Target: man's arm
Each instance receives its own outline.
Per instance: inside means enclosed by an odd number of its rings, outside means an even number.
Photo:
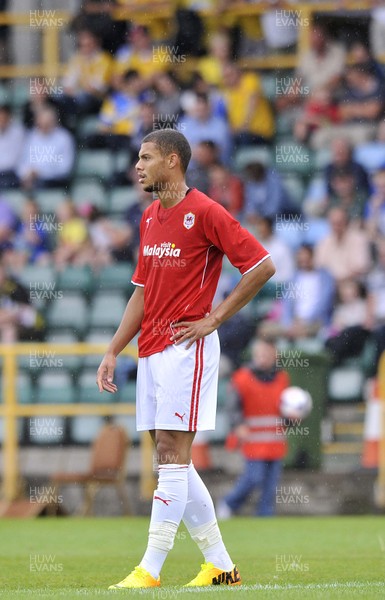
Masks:
[[[100,393],[104,390],[113,393],[117,391],[117,388],[113,381],[114,372],[116,364],[116,356],[122,351],[138,332],[140,329],[144,311],[144,288],[137,285],[135,290],[127,305],[120,324],[110,344],[97,372],[97,383]]]
[[[169,339],[176,342],[177,345],[189,339],[188,348],[198,339],[202,338],[216,330],[220,325],[234,315],[254,297],[264,285],[275,273],[275,268],[271,259],[267,257],[262,263],[252,270],[245,274],[237,285],[227,297],[208,317],[193,322],[181,321],[173,326],[183,328]]]

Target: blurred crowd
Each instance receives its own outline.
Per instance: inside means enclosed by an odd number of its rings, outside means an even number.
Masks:
[[[1,261],[0,292],[0,329],[4,340],[12,338],[3,323],[14,322],[21,328],[32,323],[31,302],[22,292],[17,275],[25,265],[53,265],[59,272],[70,266],[89,266],[95,271],[116,262],[135,262],[138,248],[138,227],[142,213],[153,197],[138,188],[134,168],[142,137],[156,128],[175,127],[186,136],[194,150],[186,181],[223,205],[267,247],[276,266],[276,274],[263,293],[265,311],[255,303],[221,327],[222,346],[231,368],[239,366],[246,342],[257,333],[292,343],[312,338],[330,353],[334,364],[359,355],[372,343],[376,362],[385,345],[385,69],[375,58],[368,41],[351,34],[348,43],[334,38],[333,28],[316,21],[311,26],[309,51],[298,57],[296,71],[275,73],[275,94],[267,94],[263,74],[244,66],[248,59],[268,51],[285,51],[296,46],[299,26],[280,27],[270,13],[238,23],[221,25],[205,36],[204,25],[198,14],[188,8],[178,10],[174,36],[160,42],[148,27],[136,23],[112,22],[110,15],[81,13],[72,22],[72,34],[76,39],[76,48],[66,67],[60,87],[52,94],[42,82],[36,82],[33,94],[17,115],[7,103],[0,106],[0,239]],[[108,191],[121,186],[136,190],[136,201],[116,215],[102,208],[89,197],[75,203],[71,197],[75,168],[80,152],[102,150],[129,157],[124,169],[114,168],[104,183]],[[283,138],[290,158],[298,149],[318,162],[312,172],[298,174],[295,159],[291,164],[304,191],[295,195],[277,160],[277,149],[282,147],[278,124],[287,123]],[[60,226],[55,235],[30,225],[43,214],[37,200],[40,190],[65,190],[67,197],[55,207],[55,217]],[[238,278],[230,268],[225,268],[215,301],[224,298]],[[7,198],[8,191],[21,190],[26,198],[18,213]]]

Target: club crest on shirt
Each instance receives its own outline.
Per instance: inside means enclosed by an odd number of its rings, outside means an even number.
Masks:
[[[190,212],[184,215],[183,224],[185,228],[189,230],[190,229],[194,226],[195,222],[195,215],[192,213]]]

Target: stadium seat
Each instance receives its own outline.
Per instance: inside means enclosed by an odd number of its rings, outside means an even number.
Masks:
[[[134,292],[134,285],[130,282],[134,271],[134,268],[131,263],[122,263],[113,264],[106,267],[101,270],[98,279],[95,284],[95,288],[99,291],[107,292],[111,290],[118,290],[130,293]]]
[[[119,400],[120,398],[121,402],[135,404],[136,400],[136,382],[134,381],[130,381],[126,383],[120,388]]]
[[[35,193],[34,196],[41,210],[45,212],[55,212],[59,204],[63,202],[68,196],[68,194],[65,190],[57,188],[59,189],[52,189],[40,190]]]
[[[275,147],[275,167],[279,173],[296,173],[305,176],[310,176],[313,172],[313,155],[311,150],[305,146],[298,143],[293,139],[288,138],[279,141]]]
[[[0,85],[0,104],[4,104],[11,103],[12,98],[11,95],[9,88],[3,85]]]
[[[126,431],[128,435],[132,442],[137,443],[141,438],[141,432],[136,431],[136,419],[135,415],[119,415],[114,418],[114,423],[123,427]]]
[[[67,294],[60,298],[54,300],[47,313],[47,320],[49,327],[72,329],[72,331],[78,331],[83,332],[87,329],[88,323],[88,307],[82,295],[78,294]]]
[[[126,470],[125,466],[128,447],[130,441],[124,429],[113,424],[104,424],[100,417],[76,417],[71,424],[71,432],[73,439],[81,443],[93,442],[89,469],[85,472],[69,472],[55,473],[52,478],[52,484],[56,486],[76,484],[84,486],[85,490],[82,515],[91,515],[95,496],[99,488],[105,485],[114,486],[125,513],[130,514],[130,504],[125,487]]]
[[[276,139],[279,139],[284,136],[286,137],[292,133],[293,127],[293,118],[287,114],[283,113],[276,116]]]
[[[78,124],[77,129],[77,134],[82,137],[99,132],[98,131],[98,127],[100,124],[100,120],[98,116],[88,116],[81,119]]]
[[[103,344],[107,348],[111,340],[113,334],[110,333],[110,331],[104,331],[99,329],[97,330],[89,331],[87,335],[84,340],[86,343],[99,344]],[[102,359],[102,355],[90,354],[83,358],[83,366],[95,369],[95,373]]]
[[[89,415],[91,416],[80,416],[71,418],[69,428],[69,435],[71,443],[78,444],[91,444],[97,436],[103,424],[103,417]]]
[[[349,366],[334,367],[330,373],[328,383],[328,394],[330,402],[361,402],[363,397],[363,392],[365,379],[364,374],[360,368]]]
[[[51,266],[35,265],[26,265],[17,275],[17,279],[27,288],[31,300],[34,306],[38,308],[39,310],[44,311],[47,303],[59,295],[59,291],[56,282],[56,275],[54,270]]]
[[[330,148],[323,148],[316,151],[314,157],[314,168],[318,171],[323,171],[328,164],[332,162],[332,157]]]
[[[48,332],[46,338],[46,342],[54,344],[67,344],[65,345],[75,344],[78,342],[78,338],[74,331],[56,330],[52,330]],[[82,366],[83,362],[83,357],[78,355],[60,355],[59,359],[62,359],[64,367],[69,370],[73,371],[77,371]]]
[[[110,195],[109,202],[109,209],[111,213],[123,213],[138,201],[138,192],[134,186],[128,187],[120,187],[113,189]]]
[[[218,407],[227,405],[226,404],[229,392],[229,379],[221,378],[218,381]]]
[[[67,372],[63,372],[63,370],[46,368],[45,370],[39,378],[37,384],[37,402],[42,403],[55,404],[72,403],[76,401],[76,397],[71,375]]]
[[[305,188],[302,178],[299,176],[294,174],[286,173],[283,177],[284,186],[293,202],[300,207],[304,198]]]
[[[77,395],[79,403],[98,403],[100,404],[116,402],[118,397],[117,394],[101,393],[100,392],[96,384],[96,369],[86,369],[80,374],[77,385]]]
[[[90,312],[90,325],[94,327],[118,327],[119,324],[127,304],[125,297],[116,293],[114,295],[102,293],[94,296]]]
[[[77,178],[71,189],[71,197],[74,203],[78,207],[88,203],[97,206],[102,209],[107,209],[107,204],[106,194],[102,185],[96,179],[89,179],[84,181],[80,181]]]
[[[2,192],[2,196],[8,203],[17,214],[20,215],[25,202],[27,198],[26,194],[20,190],[12,189],[7,189]]]
[[[113,163],[113,154],[108,150],[79,150],[75,172],[77,177],[99,177],[103,179],[109,178],[113,173],[114,164]]]
[[[238,171],[242,171],[249,163],[256,162],[260,162],[266,166],[270,166],[272,164],[273,160],[271,148],[268,146],[255,145],[257,146],[249,146],[239,149],[236,154],[234,162],[235,168]]]
[[[89,295],[92,290],[94,283],[94,279],[92,271],[88,266],[83,267],[69,266],[59,274],[57,281],[57,287],[64,292],[71,291],[79,291],[83,292],[85,296]]]
[[[262,80],[262,86],[263,92],[266,98],[270,100],[275,100],[277,95],[277,78],[276,74],[263,74],[261,78]]]
[[[27,85],[21,81],[15,81],[13,87],[12,92],[10,96],[10,101],[13,107],[16,108],[22,107],[25,104],[30,101],[31,96],[31,92],[30,85]]]
[[[29,404],[35,401],[34,389],[32,384],[30,375],[24,372],[19,372],[17,376],[16,391],[18,403],[23,404]]]

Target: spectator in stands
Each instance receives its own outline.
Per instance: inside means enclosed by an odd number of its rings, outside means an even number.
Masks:
[[[30,263],[48,264],[50,260],[50,239],[47,224],[42,217],[42,213],[39,213],[39,208],[37,202],[31,198],[27,198],[23,206],[20,220],[13,236],[11,249],[7,254],[7,265],[9,265],[13,272],[17,272],[25,265]]]
[[[197,94],[194,102],[188,114],[181,119],[179,125],[179,129],[186,137],[193,149],[200,142],[208,139],[213,141],[217,146],[219,150],[221,159],[225,164],[229,164],[231,153],[231,135],[229,127],[225,120],[212,114],[208,96],[205,94]]]
[[[363,144],[361,144],[355,148],[355,160],[365,168],[368,172],[372,173],[381,168],[385,163],[385,120],[381,120],[376,130],[376,136],[373,140]]]
[[[348,139],[341,137],[333,140],[331,144],[331,162],[325,167],[325,173],[327,188],[327,193],[330,194],[333,192],[331,182],[334,174],[342,169],[346,172],[350,172],[354,178],[355,186],[357,192],[367,195],[370,188],[368,175],[365,169],[353,159],[353,149],[351,144]]]
[[[318,88],[327,88],[330,90],[336,89],[341,80],[345,66],[346,57],[346,53],[343,47],[339,44],[332,41],[329,36],[325,27],[320,24],[316,24],[312,26],[310,34],[310,49],[299,56],[299,63],[297,67],[297,76],[303,77],[303,84],[309,87],[311,92]]]
[[[315,252],[315,263],[317,267],[327,269],[337,281],[349,278],[356,278],[365,276],[368,272],[371,264],[369,238],[365,231],[359,230],[350,224],[347,211],[340,207],[334,207],[329,210],[328,217],[330,228],[330,233],[316,245]]]
[[[196,95],[203,94],[207,95],[211,109],[211,113],[214,117],[218,117],[227,121],[227,109],[225,100],[220,88],[212,86],[196,71],[194,71],[188,84],[188,88],[181,92],[181,102],[182,108],[185,112],[189,112],[195,103]]]
[[[359,356],[363,350],[366,341],[370,334],[369,328],[371,324],[370,309],[365,286],[354,279],[344,279],[337,283],[337,303],[334,307],[330,333],[326,343],[326,348],[330,351],[335,365],[339,365],[344,359],[355,356]]]
[[[217,145],[212,140],[203,140],[195,145],[192,151],[192,159],[190,162],[187,172],[187,182],[190,187],[195,187],[204,193],[209,195],[210,183],[210,168],[219,163],[219,153]]]
[[[354,221],[360,223],[364,213],[364,208],[367,196],[363,191],[356,187],[356,183],[354,175],[350,169],[341,167],[339,170],[334,170],[330,182],[330,192],[327,203],[327,210],[334,206],[341,207],[346,211],[352,223]]]
[[[86,204],[79,208],[79,215],[83,217],[86,221],[90,240],[92,247],[91,265],[95,271],[116,261],[128,261],[130,257],[129,245],[133,237],[133,229],[128,223],[113,221],[97,207],[91,204]]]
[[[276,271],[271,281],[284,282],[292,280],[294,276],[295,266],[291,248],[274,232],[274,221],[272,217],[262,216],[257,216],[254,223],[256,232],[256,237],[269,252],[274,263]]]
[[[344,80],[345,85],[338,103],[339,112],[341,123],[334,127],[325,127],[317,130],[313,136],[312,143],[315,149],[326,147],[336,138],[345,137],[354,145],[365,143],[374,137],[377,121],[383,116],[384,106],[385,83],[383,79],[378,78],[372,66],[365,64],[353,64],[346,69]]]
[[[12,112],[9,105],[4,104],[0,106],[0,189],[14,188],[19,186],[19,179],[17,175],[17,168],[22,152],[23,147],[25,140],[25,134],[23,126],[12,118]]]
[[[130,147],[133,155],[132,160],[136,163],[142,140],[148,133],[159,127],[154,115],[156,112],[156,104],[150,101],[145,101],[140,104],[138,119],[137,118],[136,127],[131,138]]]
[[[375,129],[374,124],[383,114],[384,108],[385,85],[383,79],[378,78],[372,66],[365,64],[356,64],[348,67],[345,74],[345,92],[339,104],[340,113],[343,124],[350,126],[347,130],[352,137],[354,132],[354,138],[357,142],[369,140]]]
[[[222,82],[222,73],[223,69],[227,63],[231,62],[232,56],[231,40],[229,34],[226,30],[220,30],[211,35],[208,41],[208,54],[200,59],[198,65],[198,70],[204,81],[205,81],[211,86],[220,86]]]
[[[236,218],[238,218],[243,208],[243,182],[227,168],[223,165],[218,163],[210,167],[209,173],[210,183],[208,196],[223,206]]]
[[[59,271],[70,265],[75,265],[79,266],[87,264],[90,264],[93,252],[85,220],[80,217],[74,205],[70,200],[66,200],[59,205],[56,212],[57,216],[57,220],[60,226],[57,236],[57,243],[54,255],[55,266]]]
[[[283,421],[280,414],[280,401],[282,392],[290,385],[289,373],[277,369],[277,353],[275,345],[269,341],[258,339],[252,345],[252,357],[250,363],[243,366],[234,373],[231,380],[233,391],[229,396],[227,408],[232,431],[227,440],[226,446],[228,450],[240,449],[245,459],[245,468],[233,488],[220,503],[217,509],[218,518],[227,519],[240,509],[255,488],[261,488],[261,494],[254,514],[260,516],[271,516],[275,513],[276,493],[282,471],[282,463],[288,449],[283,429]]]
[[[142,25],[133,24],[127,35],[127,43],[118,49],[115,56],[114,73],[121,73],[132,69],[138,71],[142,79],[144,87],[151,86],[154,82],[155,78],[159,71],[168,69],[170,65],[170,59],[167,50],[164,46],[155,47],[147,27]]]
[[[242,146],[256,144],[265,144],[270,142],[274,134],[275,129],[273,113],[270,105],[263,93],[261,79],[257,74],[251,72],[243,73],[235,63],[228,63],[223,70],[223,92],[226,103],[229,123],[233,139],[234,148],[237,149]]]
[[[130,138],[136,129],[140,106],[139,95],[142,85],[141,80],[137,71],[131,70],[121,75],[115,75],[113,82],[113,91],[104,99],[99,116],[100,123],[99,128],[99,133],[89,135],[85,141],[86,145],[92,148],[108,147],[114,150],[129,148]]]
[[[385,236],[385,166],[384,166],[376,172],[373,177],[374,190],[372,195],[370,197],[365,208],[365,228],[369,235],[371,240],[375,240]]]
[[[16,214],[8,202],[2,197],[0,197],[0,251],[2,252],[12,247],[13,237],[18,225],[18,219]]]
[[[18,175],[24,188],[29,190],[35,188],[47,188],[68,186],[69,180],[74,162],[75,152],[74,142],[71,134],[66,130],[58,125],[56,111],[51,107],[46,107],[37,112],[35,126],[27,136],[22,157],[18,169]]]
[[[56,110],[58,117],[58,122],[64,127],[73,131],[76,126],[76,116],[65,111],[65,103],[59,101],[58,99],[63,92],[63,87],[60,85],[55,85],[57,79],[43,78],[35,78],[30,80],[30,93],[28,102],[22,107],[22,119],[24,124],[27,129],[33,128],[37,113],[43,108],[48,106],[52,107]]]
[[[381,60],[383,55],[385,51],[385,7],[380,3],[374,3],[373,8],[371,12],[371,18],[369,28],[370,47],[375,57]]]
[[[275,218],[277,214],[282,214],[290,212],[291,204],[289,196],[278,173],[274,170],[268,168],[260,162],[255,161],[248,164],[244,170],[245,188],[245,216],[249,223],[253,223],[258,216]]]
[[[157,123],[158,127],[164,128],[171,127],[175,128],[181,115],[180,85],[175,75],[170,71],[164,71],[156,75],[154,82],[154,87],[156,95],[156,115],[155,119]]]
[[[373,335],[376,345],[376,358],[375,363],[377,364],[380,357],[385,348],[385,237],[377,239],[376,246],[376,261],[374,267],[369,273],[366,279],[370,309],[370,314],[372,318],[372,323]]]
[[[295,339],[315,335],[330,322],[332,312],[335,287],[332,276],[324,269],[316,266],[314,258],[313,250],[310,246],[302,245],[296,253],[297,270],[291,283],[287,284],[287,288],[282,288],[283,309],[282,322],[286,336]]]
[[[95,114],[99,111],[103,97],[106,91],[111,78],[112,60],[109,54],[101,50],[101,42],[97,35],[87,28],[78,32],[77,37],[78,50],[73,56],[68,63],[63,81],[64,95],[57,95],[58,101],[62,103],[67,113],[75,112],[81,115]]]
[[[375,75],[379,80],[383,80],[385,75],[384,70],[371,53],[369,48],[367,44],[359,40],[355,40],[352,44],[349,51],[349,57],[352,64],[365,65],[369,66]]]
[[[140,186],[136,180],[135,187],[137,193],[138,201],[127,209],[124,218],[125,222],[131,230],[132,234],[128,244],[129,257],[128,260],[135,262],[137,261],[137,253],[139,248],[140,238],[140,224],[144,210],[150,205],[153,200],[153,194],[144,191],[141,185]]]
[[[294,135],[299,142],[311,145],[313,133],[321,127],[329,126],[341,122],[338,104],[334,101],[330,92],[327,88],[318,88],[313,91],[308,100],[305,100],[302,111],[296,120],[294,126]]]
[[[79,13],[75,16],[70,25],[72,31],[77,31],[85,29],[89,29],[95,32],[98,37],[102,40],[103,48],[109,53],[114,54],[119,46],[123,43],[126,35],[127,23],[122,20],[114,20],[113,11],[122,3],[117,0],[83,0],[79,5]]]
[[[32,304],[30,295],[28,290],[15,279],[7,274],[4,264],[0,261],[0,336],[2,344],[14,343],[19,340],[24,341],[42,340],[44,336],[44,321],[39,313]]]

